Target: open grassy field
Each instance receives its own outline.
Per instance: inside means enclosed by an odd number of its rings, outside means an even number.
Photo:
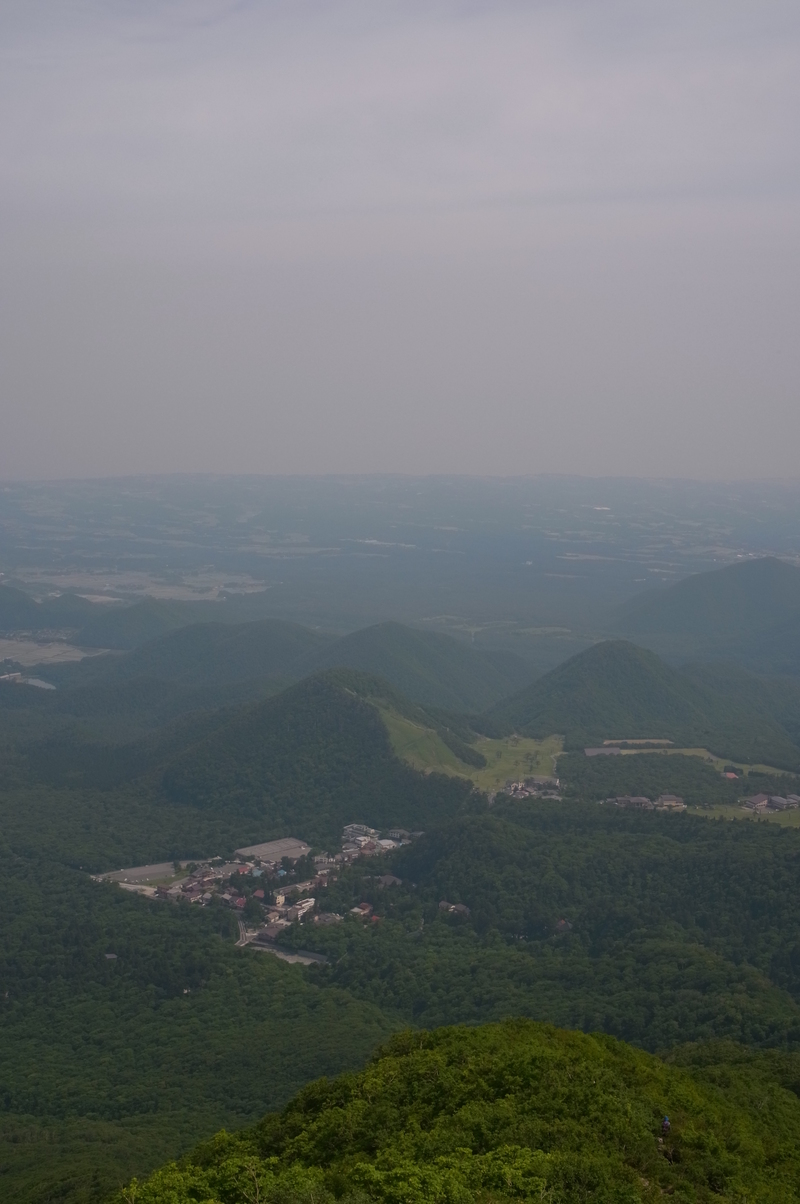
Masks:
[[[386,727],[396,756],[418,770],[438,772],[471,778],[474,771],[457,757],[434,730],[416,723],[388,707],[379,707],[380,713]]]
[[[555,771],[555,759],[562,750],[563,744],[561,737],[555,736],[538,741],[513,735],[502,739],[480,738],[473,747],[486,758],[487,766],[481,769],[463,763],[434,730],[418,724],[387,707],[381,707],[380,712],[387,729],[395,755],[417,769],[454,775],[470,779],[482,790],[489,792],[497,790],[509,779],[515,780],[534,775],[553,775]]]
[[[663,748],[623,749],[621,755],[626,756],[659,755],[663,756],[678,755],[699,757],[721,773],[726,765],[733,765],[746,776],[751,770],[761,773],[779,775],[784,775],[786,771],[775,767],[763,764],[749,764],[719,757],[704,748],[672,748]]]
[[[742,820],[748,822],[766,822],[789,828],[800,828],[800,809],[794,809],[782,812],[765,812],[756,814],[739,806],[718,804],[704,807],[691,807],[687,810],[693,814],[708,818],[723,818],[727,820]]]
[[[520,737],[513,735],[502,739],[480,738],[474,747],[487,759],[487,768],[471,770],[471,778],[481,790],[491,791],[503,786],[507,780],[518,780],[535,775],[556,775],[556,760],[563,748],[563,739],[559,736],[551,736],[541,740]]]

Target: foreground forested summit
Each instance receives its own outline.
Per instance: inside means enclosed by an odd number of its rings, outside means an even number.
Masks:
[[[681,1201],[790,1201],[800,1189],[800,1101],[755,1063],[724,1047],[693,1059],[701,1065],[676,1067],[606,1036],[577,1034],[525,1020],[497,1025],[400,1034],[390,1040],[363,1072],[311,1083],[282,1112],[269,1115],[255,1127],[232,1136],[222,1132],[183,1161],[156,1172],[145,1184],[132,1184],[116,1199],[146,1204],[237,1204],[241,1201],[375,1200],[392,1204],[465,1204],[474,1199],[620,1202],[656,1200],[667,1194]]]

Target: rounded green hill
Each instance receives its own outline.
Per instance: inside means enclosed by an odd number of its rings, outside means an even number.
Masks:
[[[474,1200],[596,1201],[600,1204],[642,1200],[769,1202],[797,1200],[800,1186],[800,1100],[776,1084],[753,1092],[734,1067],[716,1076],[728,1089],[606,1036],[569,1032],[525,1020],[496,1025],[402,1033],[392,1039],[363,1072],[311,1083],[281,1112],[268,1115],[255,1127],[233,1136],[222,1132],[182,1162],[165,1167],[144,1183],[130,1185],[118,1198],[140,1204],[241,1204],[245,1201],[320,1204],[335,1200],[381,1201],[387,1204],[466,1204]]]

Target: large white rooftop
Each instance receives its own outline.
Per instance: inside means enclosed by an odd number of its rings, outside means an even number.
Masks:
[[[279,862],[285,857],[295,860],[306,855],[310,852],[310,846],[295,837],[282,839],[237,849],[235,854],[249,858],[257,858],[263,861]]]

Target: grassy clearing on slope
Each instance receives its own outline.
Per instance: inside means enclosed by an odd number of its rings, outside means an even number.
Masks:
[[[750,764],[717,756],[705,748],[695,747],[693,748],[657,748],[623,749],[621,756],[660,755],[676,755],[697,757],[703,760],[720,772],[728,765],[733,765],[745,775],[753,771],[760,773],[772,775],[785,775],[787,770],[764,764]]]
[[[388,732],[392,747],[397,757],[414,768],[423,771],[433,771],[468,778],[472,777],[476,771],[458,758],[433,729],[422,726],[386,707],[378,707]]]
[[[555,759],[562,750],[563,740],[556,735],[540,740],[511,736],[501,739],[479,738],[473,747],[486,758],[486,767],[480,770],[461,761],[436,732],[409,719],[386,707],[380,707],[380,712],[389,734],[393,750],[398,757],[419,770],[439,772],[471,779],[481,790],[490,791],[498,789],[509,779],[515,780],[534,775],[552,775],[555,771]]]
[[[516,780],[535,775],[554,775],[556,771],[556,760],[563,748],[563,739],[559,736],[550,736],[541,740],[512,736],[501,739],[480,738],[474,747],[485,756],[487,763],[486,769],[472,771],[473,781],[483,790],[495,790],[504,785],[507,780]]]

